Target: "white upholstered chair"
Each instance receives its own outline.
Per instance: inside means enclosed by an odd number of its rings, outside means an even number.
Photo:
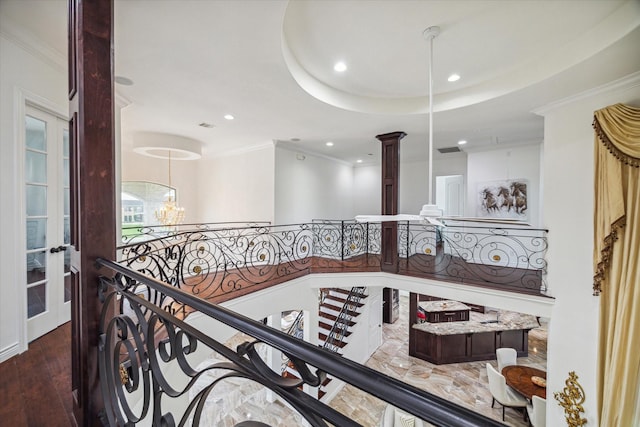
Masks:
[[[502,374],[502,369],[506,366],[517,365],[517,351],[512,348],[499,348],[496,350],[496,354],[498,366],[498,372]]]
[[[381,427],[425,427],[425,423],[420,419],[397,408],[391,405],[387,405],[384,412],[382,420],[380,424]]]
[[[534,427],[546,427],[546,400],[538,396],[533,395],[532,400],[532,404],[527,404],[527,411],[529,418],[530,424]]]
[[[505,407],[521,408],[524,412],[527,404],[527,400],[508,386],[503,375],[497,371],[493,367],[489,362],[486,366],[489,384],[489,388],[493,398],[492,403],[492,409],[496,401],[502,405],[502,419],[504,422],[505,416]]]

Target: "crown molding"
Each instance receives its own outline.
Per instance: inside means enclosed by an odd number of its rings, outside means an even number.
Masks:
[[[542,116],[544,116],[557,109],[603,93],[621,89],[625,90],[633,88],[640,85],[640,71],[638,71],[621,78],[576,94],[553,102],[531,111],[533,113]]]
[[[10,42],[62,72],[67,73],[68,65],[66,54],[58,51],[44,44],[38,39],[11,21],[3,20],[0,29],[0,35]]]

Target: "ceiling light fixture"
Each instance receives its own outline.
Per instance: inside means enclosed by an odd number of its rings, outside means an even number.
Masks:
[[[465,140],[459,140],[457,144],[460,145],[468,144],[467,143],[467,141]]]
[[[133,151],[139,154],[157,158],[167,159],[169,151],[173,160],[196,160],[201,158],[202,146],[201,142],[193,139],[177,135],[153,132],[138,132],[133,135]]]
[[[224,114],[224,118],[227,120],[233,120],[234,118],[234,116],[230,114],[226,114],[225,116]]]
[[[177,206],[172,193],[175,194],[175,189],[173,189],[171,181],[171,150],[168,150],[168,180],[169,178],[168,186],[170,189],[167,194],[167,198],[164,202],[163,206],[155,211],[154,214],[155,218],[163,225],[168,227],[177,225],[183,222],[185,217],[185,208]]]
[[[115,82],[116,83],[125,86],[131,86],[135,83],[132,80],[126,77],[120,76],[115,76],[114,80]]]
[[[448,78],[447,80],[450,82],[454,82],[459,80],[460,79],[460,75],[456,74],[451,74]]]
[[[335,146],[334,145],[334,143],[330,141],[327,141],[325,145],[329,147]]]
[[[361,159],[356,160],[357,163],[361,163],[364,161]]]
[[[337,72],[343,72],[347,70],[347,66],[344,62],[340,61],[341,62],[337,62],[334,66],[334,70]]]

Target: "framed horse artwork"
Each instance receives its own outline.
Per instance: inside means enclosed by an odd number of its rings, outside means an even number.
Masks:
[[[527,189],[528,185],[528,180],[524,179],[510,179],[506,180],[484,182],[478,184],[476,211],[478,217],[492,218],[513,219],[524,221],[528,219]]]

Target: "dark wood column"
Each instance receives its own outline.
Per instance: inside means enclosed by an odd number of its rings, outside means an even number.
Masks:
[[[399,170],[400,140],[407,134],[399,131],[390,133],[378,135],[375,137],[382,142],[382,170],[381,174],[382,180],[382,201],[381,214],[386,215],[393,215],[398,214]],[[398,273],[398,267],[397,221],[382,222],[381,251],[381,269],[387,272]]]
[[[69,75],[71,174],[71,219],[72,337],[72,382],[74,414],[78,426],[97,426],[102,424],[99,418],[104,406],[99,380],[98,363],[99,322],[101,305],[98,299],[98,272],[95,266],[96,257],[115,259],[116,228],[115,223],[115,165],[113,79],[113,0],[69,0]]]

